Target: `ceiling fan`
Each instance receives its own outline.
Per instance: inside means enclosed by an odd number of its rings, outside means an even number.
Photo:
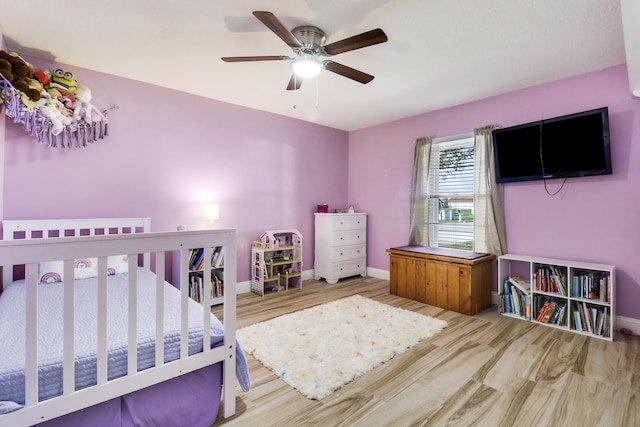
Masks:
[[[327,59],[322,61],[321,57],[327,57],[381,43],[386,42],[388,39],[384,31],[378,28],[341,40],[325,45],[325,33],[320,28],[309,25],[298,26],[289,32],[273,13],[265,11],[254,11],[253,15],[288,45],[295,52],[295,57],[281,56],[257,56],[221,57],[224,62],[242,62],[257,61],[290,60],[293,73],[286,90],[296,90],[300,88],[304,78],[314,77],[323,69],[330,71],[364,84],[368,83],[373,80],[374,76]]]

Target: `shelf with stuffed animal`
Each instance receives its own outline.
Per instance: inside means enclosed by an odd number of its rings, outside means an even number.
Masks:
[[[48,146],[69,148],[86,146],[108,135],[108,121],[106,115],[93,105],[91,91],[88,87],[78,86],[77,81],[72,72],[56,68],[53,73],[48,70],[34,71],[33,66],[17,54],[0,51],[0,106],[4,106],[6,115],[15,122],[23,124],[23,129]]]

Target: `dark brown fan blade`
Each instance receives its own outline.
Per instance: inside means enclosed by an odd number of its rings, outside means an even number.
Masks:
[[[303,79],[304,78],[298,77],[294,74],[293,73],[288,84],[287,89],[288,90],[296,90],[300,89]]]
[[[368,74],[344,65],[334,62],[335,61],[326,60],[324,63],[324,68],[330,71],[341,75],[364,84],[368,83],[375,78],[373,76]]]
[[[275,15],[270,12],[266,11],[254,11],[253,15],[259,20],[288,45],[292,48],[297,48],[303,46],[293,35],[290,31],[285,28]]]
[[[324,46],[324,51],[329,55],[334,55],[345,52],[362,48],[380,43],[386,42],[388,39],[384,31],[378,28],[373,30],[338,41],[329,44]]]
[[[222,57],[221,59],[226,62],[239,62],[260,61],[283,60],[288,60],[292,58],[285,56],[242,56],[238,57]]]

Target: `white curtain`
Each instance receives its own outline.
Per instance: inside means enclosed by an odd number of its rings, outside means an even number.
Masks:
[[[474,188],[474,252],[492,253],[497,256],[507,253],[504,208],[504,196],[503,185],[496,183],[493,150],[492,131],[497,127],[493,125],[474,129],[475,149]]]
[[[428,137],[418,139],[415,144],[411,193],[410,220],[410,224],[409,245],[429,245],[429,238],[428,225],[426,224],[427,214],[428,191],[427,184],[427,178],[429,174],[429,164],[432,142],[432,138]]]

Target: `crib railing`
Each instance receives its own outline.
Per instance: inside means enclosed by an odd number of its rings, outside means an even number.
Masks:
[[[223,409],[225,418],[235,413],[236,293],[236,245],[235,230],[193,231],[91,235],[76,237],[52,238],[25,238],[0,242],[0,261],[5,270],[15,265],[24,265],[26,289],[25,394],[24,408],[0,416],[0,425],[32,425],[129,393],[220,361],[224,361],[223,376]],[[225,259],[224,326],[225,330],[224,345],[210,349],[211,337],[209,327],[203,330],[203,352],[189,356],[187,307],[189,298],[186,278],[188,274],[188,253],[190,248],[205,248],[205,259],[210,259],[212,247],[223,246],[227,255]],[[46,261],[56,261],[64,259],[64,316],[63,395],[38,403],[38,263]],[[96,313],[98,328],[97,361],[97,385],[76,391],[74,379],[74,259],[96,257],[98,261],[98,308]],[[129,266],[128,307],[124,308],[128,314],[128,372],[126,376],[112,380],[107,379],[107,316],[106,311],[107,257],[128,254]],[[137,274],[130,274],[137,270],[140,255],[147,261],[154,261],[156,274],[156,356],[155,367],[137,372]],[[163,296],[165,255],[168,251],[180,256],[181,298],[180,360],[164,363],[163,327],[164,305]],[[210,310],[211,278],[209,263],[204,263],[203,324],[208,326],[212,315]]]

